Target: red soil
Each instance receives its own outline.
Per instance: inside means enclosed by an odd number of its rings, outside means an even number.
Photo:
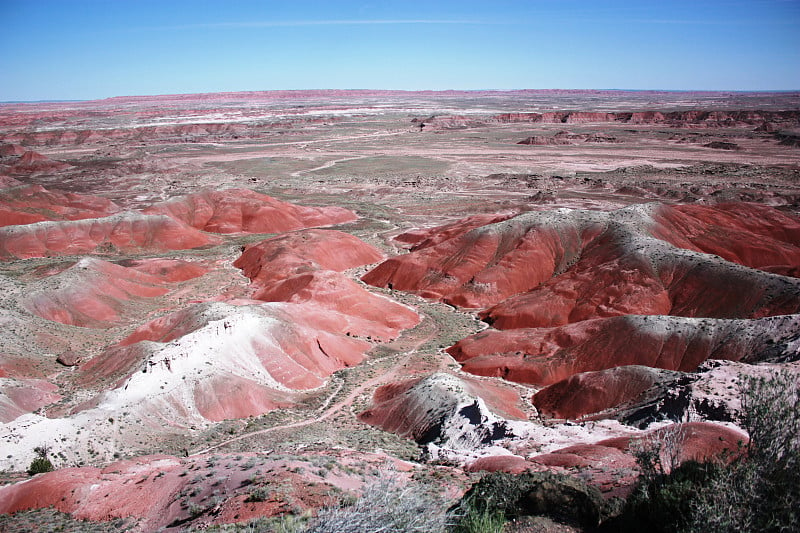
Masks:
[[[657,241],[638,244],[623,244],[627,236],[608,231],[589,245],[576,265],[564,273],[548,280],[534,290],[508,299],[481,313],[481,317],[499,329],[557,326],[594,318],[632,314],[727,318],[759,317],[795,313],[800,309],[800,285],[796,281],[741,268],[712,257],[692,255],[675,251]]]
[[[104,217],[120,211],[119,207],[111,201],[101,197],[54,191],[49,191],[38,185],[22,185],[15,187],[0,189],[0,226],[32,223],[47,220],[74,220]]]
[[[285,232],[315,226],[323,226],[347,222],[357,219],[356,215],[347,209],[336,207],[305,207],[282,202],[268,196],[246,189],[228,189],[219,191],[203,191],[176,198],[153,206],[144,210],[145,214],[164,214],[198,229],[216,233],[236,233],[240,232],[269,233]]]
[[[126,307],[138,299],[159,296],[169,292],[170,288],[163,278],[134,269],[95,259],[85,258],[61,273],[46,279],[46,286],[55,283],[56,288],[37,291],[23,299],[23,306],[33,313],[43,318],[75,326],[103,328],[124,322]]]
[[[163,282],[174,283],[180,282],[195,278],[203,275],[210,270],[206,267],[194,262],[173,259],[153,258],[145,259],[124,261],[119,263],[120,265],[155,277],[159,279]]]
[[[658,380],[658,372],[645,366],[622,366],[600,371],[580,373],[548,386],[533,395],[532,402],[542,416],[549,418],[576,419],[586,415],[600,412],[637,398]]]
[[[269,305],[250,300],[221,304],[198,304],[146,323],[122,341],[91,360],[81,367],[80,381],[84,383],[113,380],[122,387],[122,379],[134,374],[148,360],[155,365],[163,364],[169,373],[177,372],[181,362],[175,363],[175,359],[191,357],[192,351],[201,346],[204,353],[212,353],[220,360],[208,370],[212,373],[199,381],[185,382],[200,410],[212,417],[245,412],[245,416],[264,413],[261,409],[284,405],[289,401],[267,383],[252,381],[249,369],[261,368],[281,387],[298,390],[318,387],[336,370],[359,363],[371,345],[367,342],[346,335],[347,328],[360,325],[347,316],[306,305],[282,304]],[[186,348],[181,348],[185,336],[197,333],[188,343]],[[236,386],[225,389],[225,379]]]
[[[159,252],[192,248],[218,243],[218,238],[203,233],[167,216],[148,215],[126,212],[102,218],[72,221],[48,222],[19,226],[0,228],[0,259],[43,257],[53,255],[75,255],[115,250],[123,253],[146,252]]]
[[[797,268],[800,264],[800,219],[766,206],[747,203],[738,203],[712,206],[695,205],[663,206],[654,212],[655,225],[651,230],[652,235],[678,247],[717,255],[729,261],[754,268],[772,270]]]
[[[340,272],[359,266],[377,262],[383,258],[383,254],[372,246],[351,235],[338,231],[318,229],[311,229],[289,233],[262,241],[257,244],[248,246],[240,257],[234,262],[234,266],[243,270],[244,275],[254,281],[266,285],[305,272],[322,269]]]
[[[519,394],[510,387],[498,384],[489,384],[480,380],[451,377],[451,381],[430,381],[429,376],[425,376],[386,384],[375,390],[371,407],[359,415],[359,419],[364,422],[390,432],[419,441],[424,441],[430,432],[441,424],[444,417],[450,416],[459,405],[471,403],[476,398],[482,399],[493,413],[517,419],[527,419],[526,414],[517,407],[520,403]]]
[[[419,322],[419,317],[414,311],[392,300],[372,293],[339,272],[379,260],[384,256],[376,249],[351,235],[336,231],[318,229],[301,231],[266,240],[254,246],[249,247],[233,265],[243,269],[244,274],[252,280],[255,291],[253,297],[258,300],[306,303],[354,317],[354,323],[348,328],[348,332],[382,340],[393,338],[402,330],[412,327]]]
[[[447,226],[442,229],[450,237],[445,240],[431,239],[431,244],[408,254],[391,258],[363,276],[362,280],[372,285],[414,292],[428,298],[436,298],[464,307],[486,307],[518,293],[532,289],[567,267],[579,257],[583,248],[602,228],[600,224],[566,217],[562,220],[526,215],[472,229],[474,218],[462,226]]]
[[[61,396],[57,393],[59,388],[48,381],[36,379],[24,379],[18,380],[0,379],[0,422],[7,423],[22,415],[36,410],[41,407],[60,400]]]
[[[271,458],[265,455],[244,453],[235,455],[195,456],[184,458],[163,455],[145,456],[113,463],[102,469],[93,467],[67,468],[36,476],[30,480],[0,487],[0,513],[9,514],[30,509],[51,507],[70,514],[77,520],[106,521],[130,517],[139,520],[136,530],[155,531],[193,520],[192,525],[205,528],[214,524],[223,524],[319,508],[330,503],[330,493],[358,490],[364,485],[363,474],[338,467],[323,479],[317,473],[320,455],[301,455],[295,460]],[[394,462],[396,471],[409,470],[410,464],[380,454],[356,453],[339,449],[333,459],[343,466],[357,462],[379,470]],[[247,497],[257,485],[273,494],[262,501],[250,502]],[[192,515],[192,507],[203,510],[199,516]],[[221,493],[226,496],[221,502],[214,497]],[[282,491],[268,491],[279,485]],[[179,493],[187,496],[176,498]]]
[[[771,343],[773,326],[768,318],[750,326],[739,320],[724,321],[685,319],[661,316],[657,317],[626,316],[590,320],[553,328],[519,329],[501,331],[491,330],[479,333],[463,339],[447,350],[457,361],[461,362],[465,371],[482,376],[496,376],[523,383],[549,385],[568,378],[574,374],[628,365],[641,365],[672,370],[691,371],[708,358],[734,360],[745,360],[764,350]],[[622,392],[608,392],[612,397]]]
[[[741,453],[743,445],[747,443],[748,439],[747,435],[741,432],[721,425],[705,422],[691,422],[683,424],[675,424],[649,432],[644,435],[633,438],[627,437],[621,437],[609,439],[596,443],[597,445],[617,448],[623,451],[629,451],[634,443],[640,443],[644,444],[663,441],[666,434],[671,432],[677,436],[675,447],[678,465],[689,460],[701,462],[713,460],[722,460],[729,461]]]

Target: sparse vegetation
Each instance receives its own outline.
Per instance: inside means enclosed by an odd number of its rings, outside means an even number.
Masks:
[[[467,492],[460,505],[461,518],[455,530],[463,533],[497,531],[503,520],[526,516],[548,516],[564,523],[585,527],[593,527],[598,525],[604,511],[604,502],[599,491],[578,478],[549,472],[528,472],[517,475],[499,472],[486,475]]]
[[[783,371],[766,378],[745,378],[742,387],[742,424],[751,437],[744,453],[727,468],[721,468],[692,505],[694,519],[691,530],[712,533],[734,531],[780,532],[795,531],[800,523],[800,389],[796,375]]]
[[[34,448],[34,452],[36,455],[29,466],[27,471],[29,475],[36,475],[36,474],[49,472],[54,470],[54,466],[47,456],[49,452],[49,446],[44,445]]]
[[[440,494],[433,493],[425,487],[417,484],[401,482],[396,478],[384,474],[366,487],[361,497],[350,504],[332,506],[321,510],[316,518],[311,521],[306,531],[310,533],[349,533],[408,532],[431,533],[444,532],[450,521],[445,502]]]
[[[741,388],[742,410],[740,423],[750,434],[750,441],[729,464],[688,462],[667,471],[655,458],[662,456],[661,448],[640,451],[637,456],[643,471],[639,487],[628,503],[622,516],[606,526],[606,531],[638,531],[704,533],[721,533],[747,531],[776,532],[795,531],[800,519],[800,397],[796,375],[785,372],[779,372],[765,378],[744,377]]]

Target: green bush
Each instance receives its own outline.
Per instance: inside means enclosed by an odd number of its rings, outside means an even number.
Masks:
[[[49,472],[54,470],[54,466],[48,458],[49,448],[46,446],[39,446],[34,449],[36,456],[29,466],[27,471],[29,475],[32,475]]]
[[[496,508],[490,508],[483,502],[479,501],[475,498],[468,498],[462,502],[455,514],[458,518],[457,522],[452,529],[452,533],[500,533],[503,529],[506,520],[504,512]]]
[[[740,423],[750,436],[750,442],[730,464],[689,462],[670,468],[664,468],[663,443],[655,443],[636,452],[642,473],[638,487],[629,499],[622,516],[604,525],[604,531],[640,531],[665,532],[682,531],[691,533],[766,532],[772,533],[795,531],[800,520],[800,397],[796,375],[785,372],[779,372],[765,378],[744,377],[740,390],[742,409]]]
[[[691,530],[712,533],[735,531],[782,532],[797,531],[800,523],[800,388],[796,375],[784,371],[765,378],[745,378],[741,387],[742,407],[741,424],[751,437],[745,452],[727,468],[720,469],[708,487],[692,504],[694,519]]]
[[[599,524],[604,508],[604,502],[599,491],[579,478],[547,472],[528,472],[516,475],[498,472],[488,474],[473,486],[463,498],[462,508],[468,509],[461,521],[475,519],[485,523],[494,524],[499,515],[503,520],[525,516],[547,516],[564,523],[573,524],[584,527],[593,527]]]

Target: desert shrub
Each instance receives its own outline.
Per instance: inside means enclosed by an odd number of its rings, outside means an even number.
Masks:
[[[271,495],[272,491],[267,487],[259,486],[250,491],[245,501],[248,502],[263,502],[269,499]]]
[[[639,483],[621,516],[605,525],[605,531],[645,531],[662,532],[683,531],[691,533],[764,532],[779,532],[796,531],[800,518],[800,398],[796,376],[786,372],[779,372],[764,378],[746,377],[742,379],[740,393],[742,404],[741,425],[750,435],[750,442],[729,464],[688,462],[668,469],[664,463],[664,445],[669,449],[670,444],[657,443],[634,451],[642,472]]]
[[[479,481],[465,494],[462,506],[468,510],[461,523],[471,515],[468,509],[476,509],[475,515],[483,522],[494,523],[498,515],[504,519],[509,519],[524,516],[547,516],[564,523],[588,527],[597,526],[603,513],[604,503],[599,491],[579,478],[547,472],[528,472],[516,475],[498,472],[488,474]]]
[[[693,461],[688,461],[673,469],[668,473],[658,473],[651,476],[644,472],[637,488],[629,499],[620,516],[604,524],[603,531],[637,532],[642,531],[650,531],[654,533],[669,533],[685,530],[694,520],[693,502],[708,489],[712,482],[719,473],[721,467],[715,463],[700,463]]]
[[[796,375],[783,371],[763,378],[748,377],[743,380],[741,388],[742,408],[741,424],[751,436],[745,452],[727,468],[721,469],[704,492],[693,502],[694,520],[692,530],[712,533],[734,531],[782,532],[797,530],[800,519],[800,390]]]
[[[27,471],[29,475],[32,475],[49,472],[55,470],[53,465],[47,456],[49,452],[49,448],[46,446],[40,446],[33,449],[36,455],[36,456],[29,466]]]
[[[485,502],[473,497],[463,500],[454,514],[457,517],[456,522],[452,529],[452,533],[497,533],[501,532],[506,522],[505,513],[496,507],[491,507]]]
[[[348,505],[339,505],[322,509],[305,530],[311,533],[352,533],[405,532],[436,533],[445,531],[449,521],[445,502],[440,495],[431,492],[420,485],[412,483],[405,483],[388,475],[382,475],[374,482],[368,485],[360,498]]]

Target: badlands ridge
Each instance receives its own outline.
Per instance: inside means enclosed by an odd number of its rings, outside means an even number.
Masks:
[[[718,458],[736,452],[748,436],[736,423],[741,409],[737,389],[741,376],[800,370],[800,214],[797,96],[599,92],[422,93],[320,92],[141,97],[93,102],[0,105],[0,440],[2,444],[0,506],[12,527],[23,527],[24,511],[52,507],[74,519],[123,524],[140,531],[206,526],[314,510],[363,488],[377,472],[388,470],[409,481],[435,477],[455,500],[485,471],[579,473],[608,499],[628,496],[639,471],[631,450],[668,434],[680,434],[680,460]],[[42,445],[57,469],[28,479],[25,471]]]

